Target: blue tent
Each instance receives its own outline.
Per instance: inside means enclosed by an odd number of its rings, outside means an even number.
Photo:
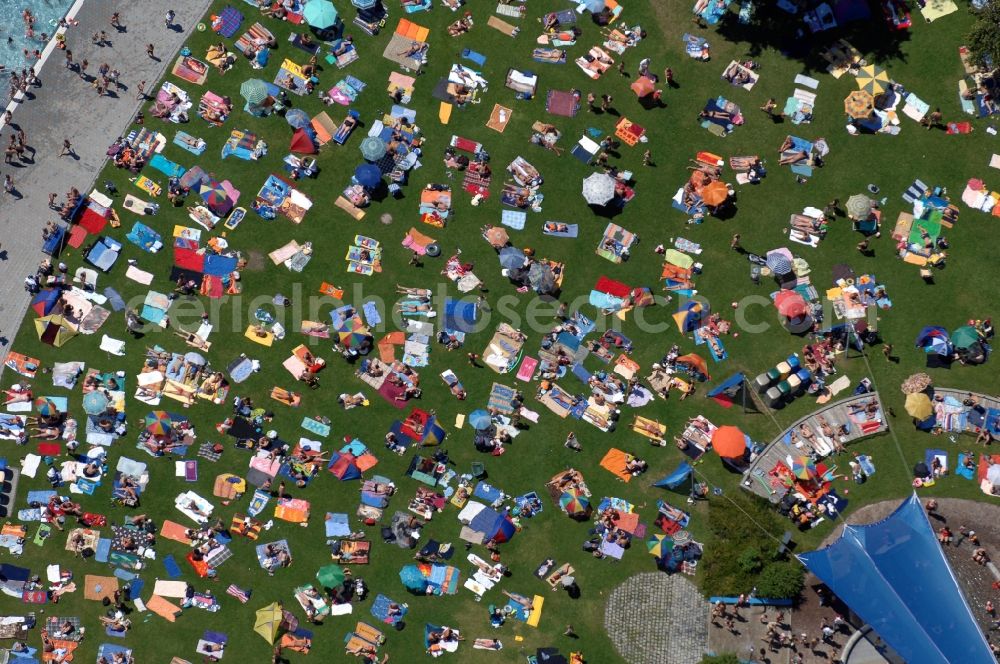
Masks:
[[[356,457],[348,452],[334,452],[331,457],[328,467],[329,471],[342,481],[361,479],[362,474],[356,462]]]
[[[445,302],[445,325],[446,329],[468,332],[474,331],[475,324],[477,317],[477,304],[473,301],[468,301],[457,299],[447,298]]]
[[[847,525],[840,539],[824,549],[799,555],[799,559],[875,631],[907,664],[945,664],[957,662],[983,664],[995,662],[989,646],[959,588],[918,497],[914,495],[883,521],[863,526]]]
[[[39,291],[32,300],[31,306],[38,316],[44,316],[49,315],[56,306],[60,299],[61,295],[61,290],[57,288],[50,288]]]
[[[475,532],[484,534],[484,541],[493,540],[498,543],[507,542],[512,538],[516,530],[508,515],[500,513],[488,507],[483,507],[472,519],[468,527]]]
[[[690,333],[702,326],[704,317],[708,314],[707,308],[700,302],[696,300],[688,300],[680,305],[677,312],[673,316],[679,330],[683,334]]]
[[[654,483],[654,486],[670,489],[675,489],[687,481],[694,471],[692,467],[688,462],[684,461],[671,473],[666,476],[662,479]]]

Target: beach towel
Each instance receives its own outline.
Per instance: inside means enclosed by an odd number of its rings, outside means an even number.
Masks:
[[[182,131],[178,131],[173,141],[174,144],[191,153],[197,156],[203,154],[207,146],[204,139],[196,138]]]
[[[974,130],[970,122],[951,122],[947,124],[946,133],[950,135],[967,134]]]
[[[955,473],[969,480],[974,480],[976,475],[976,470],[973,468],[969,468],[965,466],[965,460],[970,456],[962,452],[958,457],[957,467],[956,468]]]
[[[499,104],[495,104],[494,108],[486,125],[489,128],[500,133],[503,133],[512,115],[512,110]]]
[[[580,105],[578,97],[572,92],[555,90],[549,90],[546,97],[546,111],[551,114],[564,117],[575,117],[579,109]]]
[[[507,226],[516,230],[523,230],[526,222],[527,214],[526,212],[514,210],[502,210],[501,223],[505,226]]]
[[[574,238],[578,237],[578,224],[565,224],[561,222],[546,222],[543,226],[543,234],[556,237]],[[555,230],[561,226],[561,230]]]
[[[491,16],[486,23],[491,27],[510,37],[516,37],[519,32],[519,28],[495,16]]]
[[[215,32],[224,38],[229,39],[233,37],[239,29],[244,18],[241,12],[233,7],[227,6],[212,20],[212,27]]]
[[[467,48],[464,48],[461,53],[461,57],[470,61],[480,66],[484,65],[486,61],[486,56],[482,54]]]
[[[154,594],[150,598],[145,604],[146,608],[167,620],[169,622],[175,622],[177,618],[182,612],[181,608],[173,604],[162,597]]]
[[[209,67],[206,63],[190,56],[179,56],[170,72],[175,76],[193,84],[200,85],[204,83],[207,78]]]
[[[106,598],[110,600],[119,587],[118,579],[112,576],[85,575],[85,579],[84,598],[90,600],[97,601],[101,601]]]

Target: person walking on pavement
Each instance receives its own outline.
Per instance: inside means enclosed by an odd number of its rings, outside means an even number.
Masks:
[[[147,44],[146,51],[148,57],[155,60],[155,48],[154,44],[150,43],[151,44]]]
[[[72,145],[69,139],[64,139],[62,149],[58,156],[60,157],[67,156],[73,156],[75,153],[73,149]]]
[[[174,23],[174,18],[175,20],[176,15],[175,11],[171,9],[166,12],[165,17],[165,26],[167,29],[171,29]]]

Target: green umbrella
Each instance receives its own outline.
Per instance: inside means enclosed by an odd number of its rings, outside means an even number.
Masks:
[[[304,9],[303,14],[305,21],[312,27],[320,30],[329,28],[333,26],[337,23],[338,15],[337,11],[333,4],[328,0],[309,0]]]
[[[342,585],[345,579],[345,573],[341,566],[334,564],[330,564],[319,569],[316,575],[317,580],[326,588],[336,588]]]
[[[360,144],[360,150],[363,157],[369,161],[376,161],[386,154],[387,148],[386,144],[377,136],[368,136],[363,139]]]
[[[240,88],[240,94],[249,104],[260,104],[268,97],[267,84],[263,81],[259,79],[249,79],[242,84]]]
[[[977,330],[972,326],[967,325],[956,329],[951,335],[952,344],[957,348],[968,349],[980,340],[980,336]]]

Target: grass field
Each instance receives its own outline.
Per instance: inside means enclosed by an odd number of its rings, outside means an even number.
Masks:
[[[749,281],[749,263],[728,248],[730,235],[741,232],[745,248],[760,253],[785,245],[788,214],[863,191],[870,182],[880,186],[888,228],[904,205],[899,196],[915,178],[947,187],[955,200],[969,177],[993,179],[986,163],[999,144],[979,120],[970,136],[949,136],[902,118],[901,136],[847,136],[841,101],[856,85],[851,75],[835,80],[821,69],[816,50],[841,35],[952,121],[962,113],[954,88],[962,72],[957,50],[971,19],[963,11],[928,25],[915,14],[913,31],[893,34],[876,18],[839,32],[797,39],[777,21],[753,31],[728,22],[718,30],[697,30],[712,42],[712,61],[699,63],[684,55],[680,36],[693,28],[687,2],[629,2],[620,20],[645,28],[649,37],[624,55],[630,77],[645,56],[656,73],[671,66],[679,86],[664,93],[666,108],[644,111],[614,68],[593,83],[573,64],[549,65],[530,60],[540,14],[568,5],[544,0],[529,5],[514,40],[485,25],[493,7],[472,3],[475,26],[468,35],[451,39],[444,29],[460,15],[440,7],[408,17],[431,28],[429,64],[417,80],[412,107],[425,140],[421,168],[413,172],[402,198],[374,202],[363,222],[356,222],[332,205],[360,161],[360,130],[343,146],[326,146],[318,156],[320,177],[297,184],[315,203],[302,224],[263,221],[253,213],[225,239],[252,260],[242,276],[243,297],[213,301],[210,362],[222,369],[241,352],[261,360],[262,370],[230,391],[276,411],[272,427],[294,442],[302,416],[323,414],[333,421],[330,449],[345,436],[359,437],[380,456],[376,472],[394,478],[400,489],[389,510],[404,509],[417,484],[402,475],[409,460],[385,452],[380,441],[393,420],[405,416],[369,391],[371,407],[342,411],[336,395],[365,388],[326,343],[311,348],[330,362],[316,391],[305,390],[301,408],[288,410],[266,398],[272,385],[296,388],[281,363],[304,338],[297,333],[297,317],[323,320],[334,302],[310,314],[321,281],[341,285],[350,304],[376,297],[390,307],[398,284],[456,291],[439,274],[443,259],[425,258],[423,267],[412,267],[400,242],[411,225],[439,241],[445,258],[459,248],[489,289],[482,324],[459,352],[433,346],[430,366],[422,370],[423,399],[413,405],[434,409],[444,423],[484,405],[493,380],[513,385],[516,379],[467,365],[465,351],[481,352],[502,315],[513,314],[527,335],[526,354],[535,352],[555,306],[516,292],[499,273],[494,252],[479,236],[482,224],[499,224],[501,171],[520,154],[544,175],[542,213],[530,213],[526,229],[511,232],[513,242],[568,265],[561,299],[600,319],[585,298],[601,274],[657,290],[661,259],[651,249],[680,235],[703,245],[698,292],[728,318],[731,302],[772,291]],[[538,630],[513,622],[490,630],[486,607],[502,597],[495,589],[479,604],[464,590],[452,598],[408,597],[397,576],[413,553],[375,541],[372,565],[355,569],[372,590],[410,604],[407,629],[390,635],[384,650],[400,661],[423,657],[423,624],[429,622],[459,627],[467,637],[499,637],[506,648],[486,655],[463,644],[457,661],[519,662],[541,645],[580,649],[591,663],[621,661],[603,630],[604,597],[625,577],[654,567],[640,542],[618,563],[594,560],[579,549],[589,527],[569,520],[548,500],[542,514],[523,522],[523,531],[503,547],[503,560],[514,572],[500,588],[547,598]],[[874,256],[862,257],[853,248],[859,238],[840,217],[818,249],[788,245],[812,266],[812,281],[821,293],[831,284],[831,266],[846,262],[886,283],[894,307],[880,315],[879,329],[901,360],[890,364],[873,348],[869,357],[840,360],[840,372],[856,382],[869,374],[899,417],[893,421],[903,460],[891,435],[865,441],[857,449],[872,455],[880,471],[867,485],[850,488],[850,507],[909,493],[909,470],[929,446],[957,446],[912,430],[898,384],[925,363],[912,339],[926,323],[954,329],[969,319],[997,315],[991,218],[961,205],[963,218],[948,234],[951,258],[929,287],[913,267],[898,260],[888,233],[874,243]],[[313,579],[316,569],[329,561],[321,524],[325,511],[355,512],[358,485],[324,477],[296,495],[312,501],[312,524],[306,530],[279,520],[262,541],[288,538],[295,564],[271,578],[261,573],[249,543],[237,539],[216,583],[196,579],[185,566],[185,579],[220,596],[224,609],[214,615],[190,608],[175,625],[134,613],[135,628],[126,641],[141,662],[165,661],[170,654],[193,660],[197,640],[205,628],[229,633],[228,660],[265,661],[270,647],[252,632],[253,611],[278,598],[296,609],[292,588]],[[470,428],[452,429],[445,445],[461,473],[483,460],[493,483],[511,495],[537,490],[554,474],[570,465],[582,470],[594,495],[630,499],[650,522],[661,490],[649,486],[681,460],[674,448],[652,449],[626,426],[608,435],[574,420],[560,420],[531,398],[535,386],[521,385],[542,420],[524,431],[502,458],[484,458],[472,449]],[[593,254],[607,221],[596,216],[580,197],[580,182],[593,169],[528,143],[533,121],[556,123],[567,151],[589,127],[612,133],[616,115],[581,112],[573,120],[545,114],[545,91],[571,89],[613,95],[615,111],[647,127],[654,166],[642,166],[643,146],[622,146],[611,162],[634,171],[637,195],[614,221],[643,236],[630,261],[613,266]],[[281,117],[258,119],[237,109],[222,128],[212,128],[193,113],[190,125],[169,126],[146,115],[146,125],[172,137],[178,128],[205,139],[209,148],[199,159],[169,143],[163,154],[187,168],[195,164],[240,189],[245,207],[271,172],[280,174],[291,130]],[[668,199],[687,178],[688,159],[701,149],[725,155],[760,154],[770,171],[760,186],[740,188],[735,217],[689,226]],[[149,409],[129,400],[130,433],[110,450],[111,466],[121,454],[151,462],[151,484],[141,510],[157,519],[184,519],[170,507],[176,493],[191,488],[207,496],[218,473],[246,471],[247,456],[214,430],[230,408],[200,402],[188,411],[202,441],[220,441],[228,447],[218,464],[201,460],[198,483],[175,479],[169,459],[150,459],[133,448],[138,422]],[[165,332],[128,342],[128,356],[114,359],[98,349],[100,335],[75,338],[59,350],[40,344],[28,315],[13,349],[50,363],[75,359],[102,370],[125,370],[130,397],[146,344],[187,351],[178,338]],[[655,402],[638,412],[665,422],[672,437],[691,415],[702,413],[717,424],[735,424],[763,442],[815,407],[806,397],[769,416],[725,409],[700,396]],[[348,24],[362,57],[343,71],[323,64],[319,89],[328,89],[348,73],[368,83],[354,106],[367,126],[391,106],[384,89],[393,66],[380,56],[402,11],[393,3],[386,31],[372,39]],[[753,376],[802,346],[802,340],[782,330],[771,307],[746,306],[746,320],[769,323],[769,331],[724,338],[731,359],[709,367],[716,382],[741,369]],[[440,124],[431,90],[466,46],[488,55],[482,72],[491,83],[480,104],[455,111],[447,128]],[[493,158],[493,196],[476,208],[442,164],[441,155],[453,133],[482,142]],[[262,18],[279,43],[263,73],[241,61],[223,77],[213,70],[202,88],[168,76],[197,99],[208,89],[240,103],[239,85],[249,77],[273,80],[285,56],[303,64],[308,56],[288,44],[289,24]],[[646,369],[674,343],[696,350],[672,325],[673,303],[641,311],[646,325],[612,320],[637,344],[633,357]],[[770,96],[784,103],[801,71],[821,80],[813,124],[773,123],[756,109]],[[825,137],[832,148],[825,167],[803,185],[777,163],[777,148],[789,132],[810,139]],[[148,289],[123,277],[127,258],[158,276],[151,288],[168,292],[172,251],[150,255],[127,243],[121,261],[98,282],[140,301]],[[97,616],[103,608],[76,592],[55,606],[27,607],[5,596],[0,602],[4,614],[44,608],[47,614],[80,615],[91,632],[76,661],[91,661],[100,642]],[[242,337],[253,312],[278,292],[291,297],[294,306],[283,312],[288,336],[268,350]],[[721,95],[741,105],[748,121],[724,140],[711,135],[694,121],[706,100]],[[69,566],[82,586],[83,574],[108,572],[99,563],[71,559],[58,535],[40,549],[29,542],[20,563],[40,574],[49,562]],[[445,230],[420,225],[417,212],[420,187],[436,181],[454,187],[454,214]],[[374,237],[384,245],[383,272],[369,278],[346,275],[342,258],[355,232]],[[367,601],[349,617],[329,619],[317,629],[311,658],[344,662],[342,639],[358,619],[370,618]],[[530,573],[548,557],[576,565],[581,599],[554,594]],[[626,486],[597,465],[610,445],[647,457],[652,470]],[[938,384],[993,394],[997,387],[994,368],[957,366],[932,372]],[[267,156],[255,162],[219,158],[222,145],[233,128],[256,132],[270,145]],[[313,242],[315,257],[301,275],[271,265],[265,254],[292,239]],[[761,81],[749,93],[718,78],[730,59],[750,56],[761,62]],[[534,70],[540,77],[539,94],[531,101],[517,101],[502,81],[509,66]],[[426,527],[424,537],[460,543],[454,509],[449,506]],[[174,224],[190,225],[185,212],[160,198],[161,214],[142,218],[168,238]],[[697,470],[726,494],[741,490],[711,453]],[[575,241],[542,236],[540,224],[549,218],[581,225]],[[933,489],[942,496],[982,497],[972,483],[949,477]],[[513,117],[502,136],[484,126],[494,102],[513,108]],[[81,503],[117,523],[125,513],[109,506],[107,486]],[[454,368],[470,395],[465,403],[454,400],[436,374]],[[571,60],[602,39],[596,26],[581,18],[582,35],[569,51]],[[200,309],[181,301],[170,313],[175,326],[194,328]],[[124,172],[108,166],[96,179],[113,181],[120,192],[139,194]],[[209,31],[192,33],[187,47],[199,58],[218,37]],[[229,582],[254,589],[245,607],[223,593]],[[315,97],[292,97],[292,105],[313,115],[323,107]],[[696,507],[691,527],[696,536],[707,534],[704,505]],[[124,339],[121,314],[115,314],[101,331]],[[816,546],[830,525],[802,535],[800,547]],[[573,429],[585,448],[577,455],[560,444]],[[160,541],[158,556],[186,554],[179,543]],[[136,218],[118,207],[124,226],[109,233],[121,240]],[[47,485],[43,477],[20,482],[18,507],[27,490]],[[39,375],[35,394],[65,394]],[[164,568],[154,560],[142,575],[149,586]],[[225,520],[245,507],[245,500],[216,510]],[[246,14],[244,29],[259,18],[247,4],[233,3]],[[79,388],[70,395],[71,413],[82,414]],[[570,622],[581,638],[574,643],[560,635]],[[83,263],[77,251],[62,256],[72,269]],[[11,465],[26,451],[6,443]],[[561,383],[575,392],[584,388],[570,376]],[[342,0],[337,6],[349,20],[355,11]],[[338,121],[346,109],[335,105],[326,110]],[[536,316],[544,327],[528,325],[527,316]],[[7,371],[4,386],[19,379]],[[783,55],[782,46],[804,55]]]

